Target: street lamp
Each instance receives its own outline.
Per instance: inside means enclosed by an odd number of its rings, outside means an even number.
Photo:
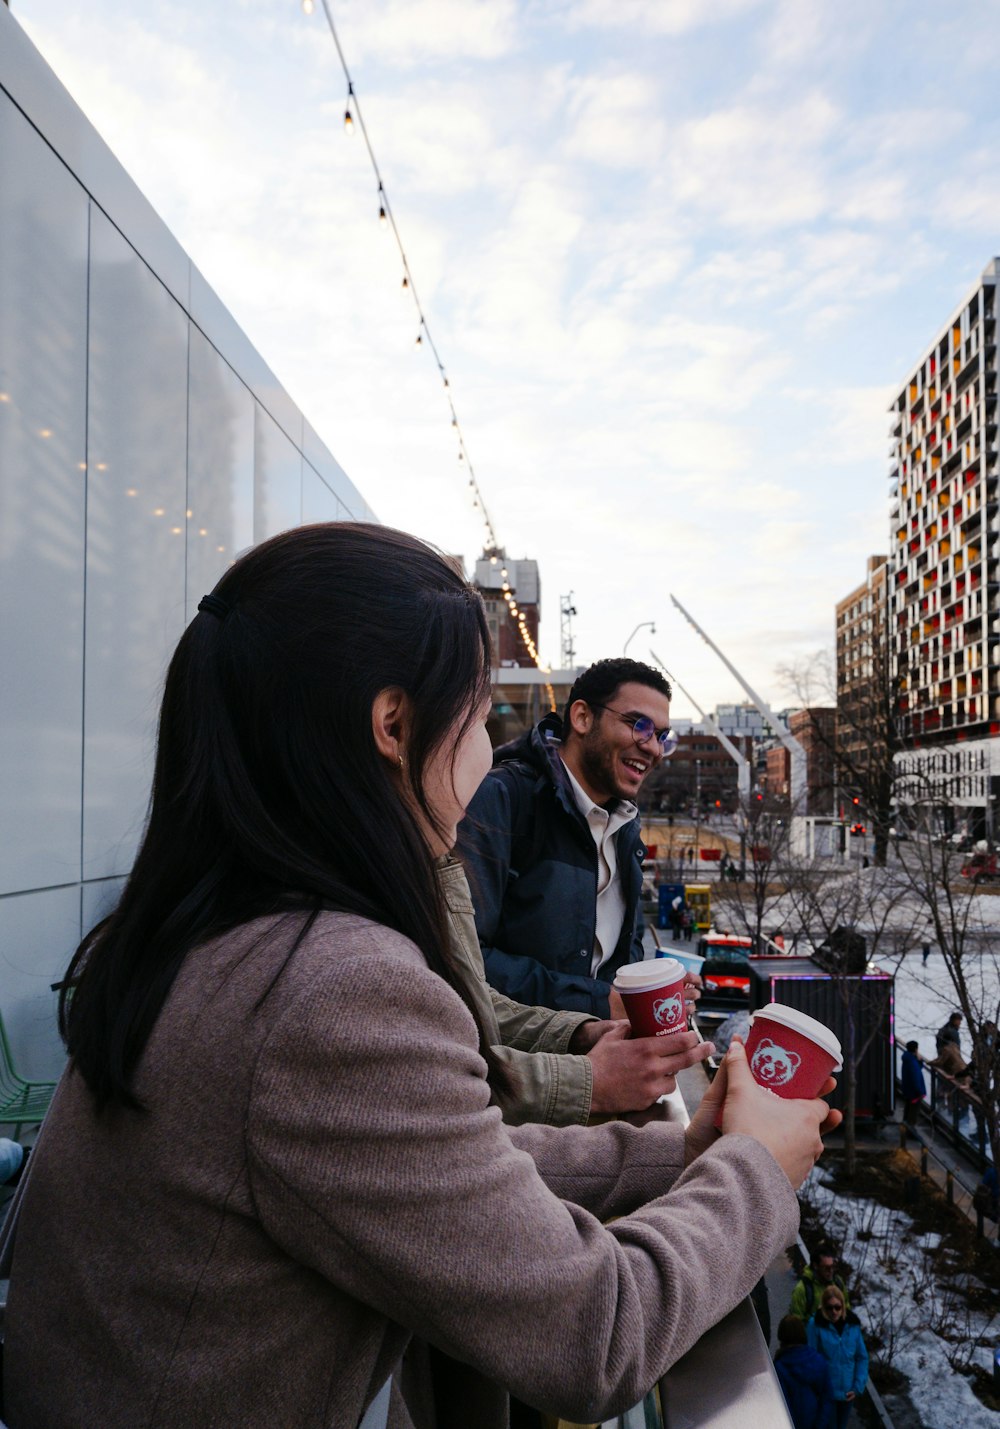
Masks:
[[[655,621],[649,621],[638,624],[627,639],[623,651],[623,656],[627,654],[628,647],[632,640],[639,630],[648,626],[653,634],[655,634]]]

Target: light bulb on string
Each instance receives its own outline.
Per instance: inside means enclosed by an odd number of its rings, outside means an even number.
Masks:
[[[354,126],[354,122],[350,107],[350,95],[344,115],[344,129],[347,134],[353,134]]]
[[[379,211],[379,221],[380,225],[384,230],[387,226],[387,216],[384,204],[381,204]]]
[[[302,10],[307,16],[313,14],[315,6],[314,5],[314,0],[302,0]]]
[[[409,283],[408,276],[404,274],[401,286],[404,291],[409,289]]]

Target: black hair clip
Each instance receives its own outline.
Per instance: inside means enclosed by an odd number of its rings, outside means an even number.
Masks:
[[[198,611],[210,613],[221,621],[229,614],[231,608],[225,600],[213,594],[205,594],[198,605]]]

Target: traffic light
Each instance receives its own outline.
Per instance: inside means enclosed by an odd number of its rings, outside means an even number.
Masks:
[[[715,803],[715,808],[717,809],[721,809],[721,800],[716,800]]]
[[[858,796],[854,796],[852,800],[854,806],[860,806],[860,799]]]

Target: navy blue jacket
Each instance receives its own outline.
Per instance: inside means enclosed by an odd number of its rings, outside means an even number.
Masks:
[[[926,1084],[921,1062],[916,1055],[907,1050],[902,1053],[901,1066],[901,1086],[903,1100],[908,1103],[922,1100],[926,1094]]]
[[[606,1019],[610,984],[619,965],[643,958],[641,934],[637,929],[644,852],[637,820],[622,826],[616,836],[617,871],[623,886],[625,913],[618,945],[593,978],[590,971],[595,937],[598,865],[595,840],[578,806],[557,749],[561,725],[558,716],[550,715],[526,735],[494,752],[494,766],[476,794],[458,831],[457,851],[468,873],[488,980],[497,990],[524,1004],[590,1013]]]
[[[822,1354],[807,1345],[795,1345],[782,1348],[775,1358],[775,1368],[795,1429],[829,1429],[832,1417],[832,1392],[829,1370]]]

